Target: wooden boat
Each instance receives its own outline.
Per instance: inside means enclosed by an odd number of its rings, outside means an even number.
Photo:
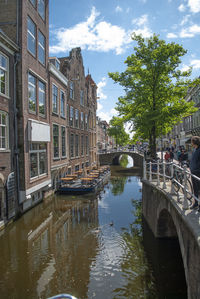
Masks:
[[[101,174],[98,176],[92,176],[82,177],[78,179],[69,180],[68,178],[61,178],[59,186],[57,190],[58,193],[63,194],[74,194],[78,195],[85,194],[93,192],[94,193],[98,191],[106,182],[108,179],[110,175],[110,170],[108,169],[106,170],[105,170],[103,174]]]

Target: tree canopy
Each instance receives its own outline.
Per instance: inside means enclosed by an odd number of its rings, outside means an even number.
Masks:
[[[108,135],[114,137],[117,146],[118,145],[124,145],[128,143],[129,139],[129,134],[125,132],[124,125],[124,124],[121,119],[117,117],[113,117],[110,121],[109,125],[111,126],[108,129]]]
[[[184,98],[187,94],[188,88],[198,83],[198,79],[194,80],[189,79],[192,70],[186,71],[182,71],[178,69],[181,62],[181,57],[185,55],[187,51],[180,45],[173,42],[168,44],[163,40],[159,39],[160,36],[154,35],[148,39],[143,38],[134,34],[131,38],[138,44],[134,48],[134,53],[128,57],[125,62],[127,66],[125,71],[121,73],[117,72],[109,73],[110,78],[125,88],[125,96],[119,97],[116,109],[117,109],[121,118],[125,122],[131,122],[135,140],[138,138],[149,141],[150,148],[153,156],[156,156],[156,138],[169,132],[175,124],[179,123],[183,118],[192,114],[196,109],[193,102],[187,102]]]

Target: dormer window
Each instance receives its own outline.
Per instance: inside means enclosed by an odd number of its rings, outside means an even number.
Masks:
[[[55,65],[58,70],[60,70],[60,60],[59,62],[56,58],[55,61]]]

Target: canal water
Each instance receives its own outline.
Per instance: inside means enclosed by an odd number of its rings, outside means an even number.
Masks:
[[[131,167],[127,156],[121,159],[122,166],[113,166],[109,181],[97,195],[73,196],[61,196],[55,195],[37,206],[22,216],[19,220],[8,226],[0,236],[0,299],[6,299],[47,298],[59,293],[65,293],[72,294],[80,299],[95,298],[100,299],[155,298],[187,298],[183,266],[179,246],[177,240],[155,240],[145,221],[142,221],[141,212],[141,177],[138,169]]]

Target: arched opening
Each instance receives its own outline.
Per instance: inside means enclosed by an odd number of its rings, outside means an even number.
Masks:
[[[122,154],[118,155],[113,158],[112,165],[120,165],[122,167],[126,168],[130,168],[134,166],[134,161],[132,157],[126,154]]]
[[[165,237],[156,238],[150,229],[146,221],[143,218],[143,231],[144,245],[148,260],[151,266],[157,291],[156,298],[166,298],[187,299],[187,286],[185,277],[185,273],[181,251],[179,241],[177,236],[177,232],[175,233],[173,229],[174,227],[176,231],[174,223],[171,229],[167,230],[163,224],[164,216],[166,218],[171,227],[171,221],[173,222],[170,215],[166,216],[166,211],[162,211],[160,215],[161,217],[159,221],[160,232],[165,232]],[[167,232],[171,231],[171,238]]]
[[[177,237],[177,233],[176,228],[175,226],[172,218],[168,211],[165,209],[163,210],[162,210],[159,216],[159,218],[157,224],[157,237],[160,238],[175,238]]]

